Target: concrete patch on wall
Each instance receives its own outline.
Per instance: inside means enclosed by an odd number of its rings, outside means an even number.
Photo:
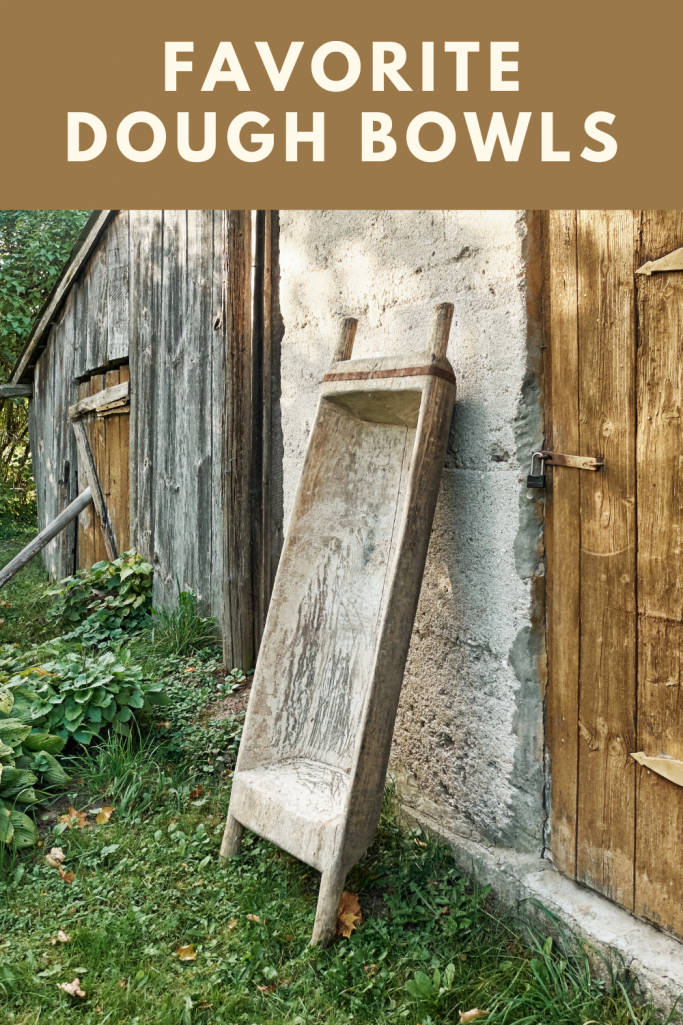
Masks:
[[[280,245],[280,300],[285,329],[282,350],[283,499],[286,526],[316,405],[319,383],[331,359],[341,316],[360,318],[354,356],[405,352],[425,347],[433,305],[453,301],[455,312],[448,355],[456,374],[458,389],[446,463],[398,716],[391,767],[404,799],[419,819],[421,811],[448,836],[541,852],[543,831],[542,706],[539,672],[539,630],[533,619],[542,552],[539,543],[542,523],[524,485],[530,453],[542,440],[538,385],[530,347],[528,288],[529,231],[524,213],[509,211],[282,211]]]

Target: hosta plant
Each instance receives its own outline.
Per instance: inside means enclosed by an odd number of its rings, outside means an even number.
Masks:
[[[51,734],[46,728],[35,725],[32,713],[33,696],[31,690],[20,684],[0,688],[0,843],[20,847],[31,846],[39,840],[35,822],[26,814],[26,809],[38,802],[43,794],[35,789],[36,784],[42,788],[65,784],[69,779],[55,756],[60,752],[65,742],[61,737]]]
[[[46,617],[64,630],[66,639],[78,641],[88,646],[104,648],[112,641],[121,640],[124,636],[141,630],[146,624],[148,614],[151,610],[153,569],[135,550],[130,550],[112,562],[101,561],[93,565],[91,569],[80,571],[74,576],[61,581],[46,593],[56,599]]]
[[[23,693],[31,693],[31,715],[34,721],[42,723],[64,740],[72,737],[80,743],[87,744],[104,730],[110,728],[127,737],[130,732],[129,724],[137,711],[151,712],[153,706],[166,704],[168,699],[162,684],[145,679],[141,666],[131,662],[129,652],[108,652],[94,656],[83,653],[67,652],[55,660],[25,670],[11,681],[24,680]]]

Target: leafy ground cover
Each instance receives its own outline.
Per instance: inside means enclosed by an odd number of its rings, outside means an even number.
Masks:
[[[159,618],[160,632],[152,636],[152,625],[125,642],[128,656],[148,682],[162,681],[168,703],[137,713],[127,737],[112,729],[84,745],[71,738],[60,759],[70,781],[34,810],[41,846],[0,851],[0,1024],[23,1025],[108,1022],[112,1025],[386,1025],[447,1025],[479,1020],[498,1025],[650,1025],[667,1020],[642,1000],[627,974],[600,964],[556,922],[545,932],[497,914],[490,894],[457,872],[447,844],[402,824],[394,795],[389,790],[376,842],[348,878],[346,931],[327,951],[309,948],[319,880],[318,874],[263,840],[247,833],[241,856],[221,864],[218,854],[250,681],[241,671],[224,672],[209,624],[187,600]],[[23,582],[18,578],[2,593],[19,617],[0,628],[0,643],[9,626],[22,649],[45,640],[49,608],[40,605],[47,583],[36,565]],[[90,656],[104,657],[101,638]],[[120,654],[120,637],[111,642]]]

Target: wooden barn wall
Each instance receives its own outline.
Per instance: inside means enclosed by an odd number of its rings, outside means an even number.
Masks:
[[[129,293],[131,386],[131,542],[155,565],[154,605],[174,604],[179,587],[192,587],[207,610],[221,618],[223,564],[221,478],[221,450],[224,386],[224,337],[223,292],[227,211],[130,211],[131,276]]]
[[[77,386],[74,376],[74,331],[76,298],[73,292],[67,300],[58,323],[51,329],[46,349],[36,365],[34,379],[34,397],[29,406],[29,426],[32,457],[37,494],[39,530],[48,525],[77,496],[77,456],[75,439],[68,420],[68,406],[77,400]],[[74,573],[75,565],[76,526],[73,522],[42,550],[42,558],[51,577],[59,579]]]
[[[130,486],[131,544],[155,565],[155,605],[174,604],[179,586],[193,588],[207,611],[221,619],[223,562],[221,480],[221,450],[223,425],[225,338],[223,282],[228,211],[121,211],[115,216],[74,285],[35,369],[35,401],[31,403],[31,431],[41,528],[51,521],[75,494],[77,457],[67,407],[77,399],[77,382],[109,367],[130,361],[131,395],[130,448]],[[61,578],[74,570],[74,528],[44,549],[44,560],[50,574]],[[70,484],[64,485],[64,461],[70,460]],[[91,508],[81,515],[86,519],[93,515]]]

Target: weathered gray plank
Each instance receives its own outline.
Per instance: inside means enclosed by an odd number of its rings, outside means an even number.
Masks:
[[[85,366],[82,372],[87,373],[104,367],[107,361],[108,317],[108,249],[105,238],[93,254],[83,276],[87,280],[88,296],[86,327],[87,333]]]
[[[19,397],[31,397],[33,394],[33,387],[29,384],[23,384],[17,385],[5,384],[0,386],[0,399]]]
[[[157,412],[157,351],[160,335],[163,230],[163,211],[138,210],[129,213],[130,249],[131,256],[129,284],[131,409],[130,420],[130,472],[131,544],[151,563],[154,558],[154,507],[155,455]]]
[[[129,350],[129,212],[121,209],[110,223],[107,230],[106,239],[108,268],[107,283],[107,360],[111,362],[127,358]]]
[[[255,644],[251,531],[252,419],[250,314],[251,310],[251,211],[233,211],[229,212],[225,321],[226,355],[223,443],[224,490],[223,494],[224,576],[224,620],[223,645],[225,664],[250,668],[255,660]]]
[[[227,234],[228,212],[224,210],[211,211],[213,224],[213,272],[211,292],[211,329],[210,333],[211,369],[210,409],[211,431],[211,554],[211,609],[222,629],[224,620],[223,611],[223,578],[224,556],[223,529],[223,497],[222,450],[225,386],[225,335],[224,292],[227,251]]]

